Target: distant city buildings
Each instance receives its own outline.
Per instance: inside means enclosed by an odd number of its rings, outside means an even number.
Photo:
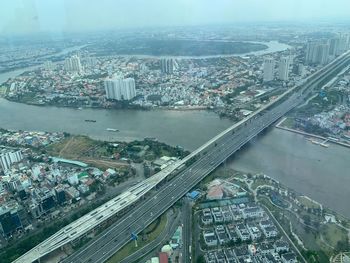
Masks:
[[[51,71],[55,69],[53,68],[55,68],[53,63],[51,62],[53,61],[47,61],[44,63],[44,67],[47,71]]]
[[[105,90],[107,99],[122,100],[130,100],[136,96],[135,84],[135,80],[132,78],[120,79],[122,78],[109,78],[104,81]]]
[[[10,169],[12,164],[20,161],[24,158],[23,157],[21,150],[12,151],[12,150],[7,149],[4,149],[0,150],[0,165],[3,171],[7,171]]]
[[[339,37],[339,46],[338,53],[339,55],[343,53],[344,52],[349,49],[350,39],[350,35],[348,34],[341,34]]]
[[[333,58],[338,55],[339,55],[340,51],[339,47],[340,41],[340,39],[338,38],[333,38],[328,41],[330,47],[329,50],[329,55]]]
[[[279,63],[279,67],[278,71],[279,79],[282,80],[287,81],[289,76],[289,70],[290,62],[290,58],[286,57],[282,57]]]
[[[264,60],[263,69],[263,81],[265,82],[272,81],[274,78],[274,73],[275,61],[271,58],[267,58]]]
[[[328,42],[327,44],[318,42],[311,42],[307,44],[306,57],[306,63],[311,64],[319,64],[323,65],[327,63],[329,60],[330,49],[330,45]]]
[[[97,64],[98,61],[97,60],[95,57],[87,57],[85,60],[85,65],[90,68],[94,68]]]
[[[66,58],[64,62],[64,67],[66,71],[70,72],[74,72],[81,73],[82,71],[82,66],[80,60],[80,58],[76,55],[73,56],[69,58]]]
[[[349,49],[350,41],[350,35],[346,34],[342,34],[328,40],[329,48],[329,56],[333,59],[334,57],[339,55],[345,52],[345,51]]]
[[[161,70],[162,73],[168,74],[172,74],[174,70],[174,59],[170,58],[164,58],[160,60]]]

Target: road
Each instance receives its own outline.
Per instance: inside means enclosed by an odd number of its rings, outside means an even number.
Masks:
[[[130,229],[135,232],[139,233],[189,191],[230,156],[239,150],[254,137],[292,109],[301,103],[310,95],[314,87],[320,85],[331,76],[346,65],[347,65],[350,59],[346,58],[323,72],[309,82],[302,88],[292,94],[282,102],[256,115],[230,133],[227,133],[215,140],[215,144],[208,148],[207,151],[199,155],[197,161],[178,174],[176,177],[161,185],[155,193],[149,195],[143,200],[135,205],[134,209],[124,216],[93,241],[62,262],[83,263],[84,262],[92,262],[97,263],[104,262],[129,241]]]
[[[285,232],[284,228],[283,228],[275,217],[271,212],[265,205],[261,204],[265,209],[265,211],[267,211],[269,215],[273,220],[275,224],[279,227],[280,231],[282,231],[284,235],[288,240],[288,241],[293,247],[294,251],[296,251],[298,255],[303,262],[306,263],[307,263],[307,261],[296,246],[295,246],[294,242],[290,239],[289,235]]]
[[[128,214],[121,217],[110,227],[104,231],[101,235],[68,258],[63,262],[104,262],[129,241],[130,231],[139,233],[160,215],[170,207],[231,155],[237,151],[258,134],[312,94],[314,87],[322,85],[349,64],[349,51],[304,80],[302,85],[289,89],[275,100],[267,104],[257,111],[220,133],[187,156],[173,165],[169,166],[150,178],[133,187],[65,227],[14,261],[18,263],[32,262],[69,243],[82,237],[121,211],[129,208]],[[153,190],[157,184],[158,192]],[[195,162],[190,166],[188,161]],[[176,173],[176,177],[168,176]]]
[[[182,214],[183,232],[182,230],[183,246],[182,248],[183,252],[182,256],[183,258],[183,262],[187,263],[191,262],[191,254],[188,247],[192,245],[191,232],[192,234],[192,209],[191,204],[187,197],[186,196],[183,200]]]
[[[144,257],[151,252],[155,250],[165,244],[165,242],[169,240],[172,236],[176,230],[180,222],[181,214],[177,214],[175,219],[173,214],[168,213],[167,216],[167,223],[164,230],[161,233],[157,238],[148,244],[129,256],[122,260],[120,263],[125,263],[136,262],[143,257],[143,261],[146,261]]]

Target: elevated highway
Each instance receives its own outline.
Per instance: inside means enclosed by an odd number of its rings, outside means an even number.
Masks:
[[[287,91],[274,100],[251,115],[230,127],[213,138],[183,159],[169,166],[160,172],[118,196],[67,226],[13,262],[32,262],[65,245],[84,235],[105,221],[131,205],[134,207],[94,240],[62,262],[104,262],[129,241],[131,231],[139,233],[170,207],[218,166],[258,134],[299,104],[303,102],[306,97],[310,95],[315,87],[321,85],[349,64],[350,56],[347,52],[307,78],[301,86],[297,86]],[[157,186],[157,191],[149,192]]]

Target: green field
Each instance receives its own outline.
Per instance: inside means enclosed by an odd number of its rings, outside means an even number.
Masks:
[[[282,127],[290,128],[294,128],[294,124],[295,124],[294,118],[286,118],[281,124]]]
[[[298,196],[297,199],[301,204],[308,208],[317,209],[321,208],[320,207],[320,205],[316,203],[304,196]]]
[[[60,156],[66,158],[77,158],[77,157],[85,155],[88,151],[90,149],[94,147],[99,146],[100,142],[96,141],[93,140],[86,136],[70,136],[57,143],[50,145],[47,149],[49,153],[56,156]]]

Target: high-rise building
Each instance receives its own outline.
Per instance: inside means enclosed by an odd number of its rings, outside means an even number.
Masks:
[[[282,57],[279,63],[278,74],[278,78],[281,80],[287,81],[289,76],[289,72],[290,58],[288,57]]]
[[[124,100],[130,100],[136,96],[135,84],[135,80],[132,78],[120,79],[122,78],[109,78],[104,81],[106,96],[107,99]]]
[[[263,81],[265,82],[272,81],[274,78],[274,73],[275,61],[271,58],[267,58],[264,60],[263,71]]]
[[[329,59],[329,44],[322,44],[318,46],[317,62],[318,62],[322,65],[328,63]]]
[[[66,58],[64,62],[64,67],[66,71],[71,72],[75,72],[80,73],[82,72],[82,68],[80,60],[80,58],[76,55],[73,56],[69,58]]]
[[[95,57],[87,57],[85,61],[85,65],[90,68],[94,68],[96,65],[98,61],[97,60]]]
[[[298,63],[297,70],[297,74],[301,76],[302,77],[306,76],[305,75],[305,69],[304,65],[300,63],[299,65]]]
[[[306,63],[311,64],[319,64],[323,65],[327,63],[329,59],[330,44],[328,42],[327,44],[323,43],[315,42],[310,42],[312,43],[308,43],[306,53]]]
[[[174,59],[170,58],[164,58],[160,60],[161,68],[161,72],[167,74],[172,74],[174,70]]]
[[[72,67],[71,58],[66,58],[64,61],[64,67],[65,71],[66,71],[70,72],[72,69]]]
[[[8,150],[4,149],[5,150],[0,151],[0,165],[3,171],[7,171],[10,169],[12,164],[20,161],[24,158],[23,157],[21,150],[15,151]]]
[[[317,49],[318,43],[316,42],[310,42],[308,43],[307,44],[306,51],[306,55],[305,62],[309,64],[311,64],[316,63]]]
[[[54,63],[53,65],[52,61],[46,61],[44,64],[44,68],[48,71],[52,71],[54,68]]]
[[[339,37],[339,44],[338,55],[342,54],[343,53],[349,49],[349,35],[347,34],[341,34]]]
[[[337,37],[330,39],[328,42],[330,47],[329,50],[329,55],[332,57],[336,57],[334,56],[339,55],[339,48],[340,38],[338,37]]]

